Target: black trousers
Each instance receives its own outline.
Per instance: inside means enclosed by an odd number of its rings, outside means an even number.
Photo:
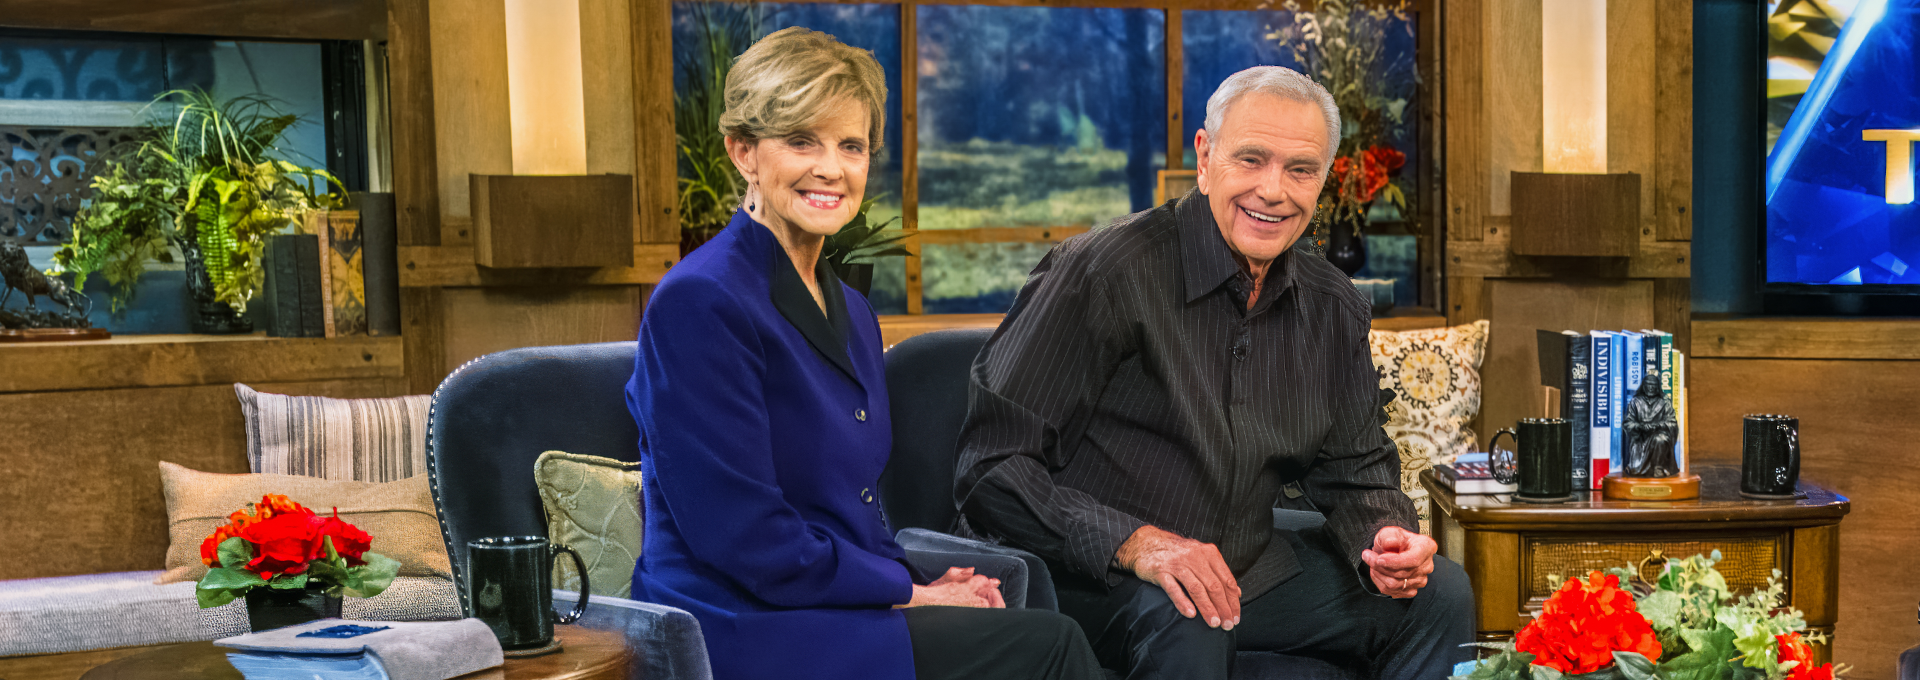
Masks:
[[[995,609],[936,606],[904,608],[909,630],[917,680],[1096,680],[1104,676],[1079,626],[1072,619],[1053,611],[1037,609]]]
[[[1370,594],[1322,529],[1300,532],[1276,531],[1275,540],[1291,541],[1304,572],[1242,606],[1242,622],[1231,631],[1211,628],[1199,617],[1189,619],[1180,614],[1161,587],[1133,577],[1108,592],[1092,579],[1054,570],[1061,610],[1082,624],[1102,665],[1130,679],[1193,679],[1224,680],[1230,676],[1236,651],[1267,651],[1320,659],[1360,676],[1392,680],[1446,678],[1454,663],[1472,659],[1472,652],[1459,645],[1473,641],[1472,589],[1462,568],[1438,557],[1428,585],[1414,598],[1398,600]]]

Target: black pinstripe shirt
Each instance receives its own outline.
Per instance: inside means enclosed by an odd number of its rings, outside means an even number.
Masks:
[[[1286,542],[1272,541],[1272,508],[1284,501],[1324,512],[1328,529],[1357,570],[1378,529],[1391,524],[1417,531],[1412,503],[1398,488],[1398,450],[1383,430],[1390,391],[1381,391],[1369,351],[1370,308],[1339,269],[1296,248],[1277,258],[1251,311],[1245,305],[1251,282],[1236,264],[1202,195],[1194,193],[1061,243],[1036,267],[1002,324],[972,366],[968,420],[961,434],[956,489],[964,533],[1006,541],[1112,585],[1128,575],[1111,565],[1118,547],[1145,523],[1218,546],[1249,600],[1300,572]]]

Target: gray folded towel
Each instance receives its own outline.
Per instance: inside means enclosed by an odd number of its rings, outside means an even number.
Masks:
[[[469,673],[502,665],[504,660],[501,647],[490,629],[478,619],[468,619],[444,622],[379,622],[330,619],[216,640],[215,644],[251,654],[274,655],[346,655],[364,653],[374,658],[392,680],[445,680]],[[332,629],[334,636],[301,634]]]

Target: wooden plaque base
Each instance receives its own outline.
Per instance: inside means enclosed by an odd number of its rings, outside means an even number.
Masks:
[[[1684,474],[1679,476],[1664,478],[1635,478],[1610,475],[1603,479],[1603,497],[1608,500],[1649,501],[1664,501],[1693,500],[1699,498],[1700,476],[1692,474]]]
[[[111,333],[102,328],[89,328],[85,329],[32,329],[20,330],[0,329],[0,343],[23,342],[39,342],[93,340],[102,340],[111,338]]]

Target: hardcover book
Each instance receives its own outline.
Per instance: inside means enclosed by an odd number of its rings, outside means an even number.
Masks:
[[[1566,331],[1567,343],[1568,371],[1567,386],[1563,393],[1563,415],[1569,420],[1572,433],[1571,451],[1573,484],[1575,489],[1592,488],[1590,407],[1591,397],[1591,356],[1592,338],[1572,331]]]
[[[1502,494],[1513,493],[1518,489],[1517,484],[1502,484],[1493,478],[1489,461],[1489,454],[1484,452],[1463,453],[1451,463],[1436,464],[1433,468],[1436,478],[1445,485],[1453,489],[1456,494]]]
[[[399,301],[396,212],[393,194],[384,192],[355,192],[351,197],[360,217],[359,229],[362,239],[361,252],[367,332],[375,336],[395,336],[401,333]]]
[[[1613,369],[1613,336],[1604,331],[1592,331],[1590,335],[1592,350],[1590,449],[1591,473],[1589,479],[1589,488],[1598,489],[1610,469],[1611,459],[1610,448],[1613,437],[1612,419],[1614,411],[1614,396],[1617,389]]]
[[[324,299],[323,269],[320,265],[320,243],[314,234],[304,234],[305,238],[296,241],[294,250],[300,290],[298,310],[301,321],[301,337],[326,337],[326,303]]]
[[[1612,359],[1609,368],[1610,397],[1609,444],[1609,471],[1623,468],[1624,413],[1628,395],[1626,391],[1629,366],[1638,362],[1631,361],[1627,352],[1627,337],[1622,333],[1610,331],[1609,336]]]
[[[367,333],[368,323],[363,267],[364,253],[360,213],[352,210],[336,210],[328,213],[326,218],[328,251],[324,254],[330,274],[330,299],[335,335],[358,335]]]

